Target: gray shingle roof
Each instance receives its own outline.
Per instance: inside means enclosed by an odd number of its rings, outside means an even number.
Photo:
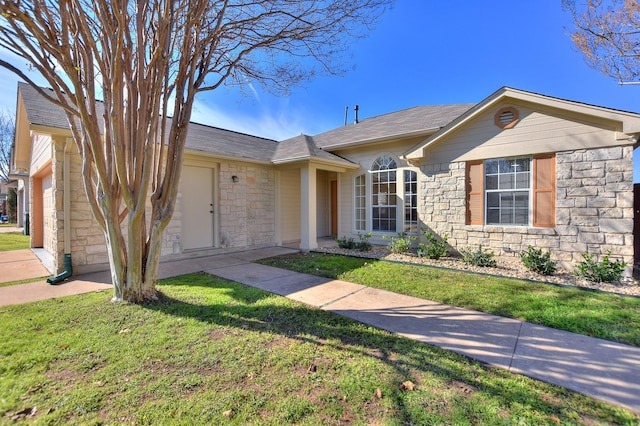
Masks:
[[[353,164],[349,161],[343,158],[328,152],[322,150],[316,147],[313,137],[302,134],[300,135],[283,141],[279,143],[275,154],[272,160],[275,163],[279,163],[289,161],[316,158]]]
[[[33,87],[26,83],[18,82],[18,90],[22,97],[25,107],[28,120],[31,124],[62,129],[69,129],[69,123],[66,115],[63,109],[53,104],[39,93]],[[43,88],[44,91],[50,92],[51,96],[55,96],[52,89]]]
[[[369,141],[380,140],[396,136],[437,130],[443,127],[475,105],[476,104],[450,104],[452,105],[420,106],[365,119],[356,124],[352,124],[337,128],[312,137],[317,146],[326,150],[336,149],[342,146],[352,145]]]
[[[437,106],[420,106],[365,119],[357,124],[344,126],[313,136],[301,135],[279,142],[273,140],[195,123],[190,124],[186,145],[186,149],[215,155],[277,164],[314,158],[347,164],[351,162],[330,152],[341,147],[406,135],[434,132],[445,126],[473,106],[475,104],[454,104]],[[70,128],[63,110],[49,101],[28,84],[20,82],[18,87],[25,105],[28,119],[31,124],[64,129]]]

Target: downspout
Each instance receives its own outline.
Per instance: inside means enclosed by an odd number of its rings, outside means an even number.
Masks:
[[[72,276],[73,272],[72,266],[71,249],[71,226],[70,177],[70,155],[68,151],[72,141],[71,138],[67,138],[65,143],[64,152],[63,181],[63,216],[64,253],[64,271],[59,274],[47,279],[47,282],[52,285],[58,284]]]

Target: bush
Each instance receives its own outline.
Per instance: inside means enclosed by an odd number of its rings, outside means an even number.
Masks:
[[[627,263],[617,259],[614,263],[610,259],[611,251],[608,251],[606,255],[605,254],[600,262],[594,261],[594,254],[586,253],[582,255],[584,260],[577,265],[574,273],[579,276],[593,282],[610,282],[619,281],[621,278]]]
[[[463,256],[462,261],[476,266],[483,267],[493,267],[497,266],[497,262],[494,258],[495,255],[493,251],[486,250],[480,245],[477,250],[473,250],[470,248],[461,248],[460,252]]]
[[[336,238],[336,241],[339,247],[343,249],[365,251],[371,250],[372,246],[368,241],[372,234],[373,233],[369,232],[364,234],[358,233],[359,242],[355,242],[354,238],[348,238],[345,236],[342,238]]]
[[[526,268],[534,272],[544,275],[551,275],[557,271],[557,262],[550,260],[551,253],[548,251],[544,254],[542,249],[537,249],[531,246],[528,246],[528,250],[520,253],[521,260]]]
[[[347,249],[351,250],[356,248],[356,243],[354,239],[353,238],[349,238],[347,239],[345,235],[343,238],[336,238],[336,241],[339,247],[343,249]]]
[[[427,229],[421,228],[421,230],[428,243],[420,243],[417,252],[418,256],[436,260],[449,254],[449,249],[447,245],[448,235],[445,233],[439,241],[434,233]]]
[[[389,240],[388,249],[395,253],[404,253],[410,250],[412,243],[418,236],[412,236],[407,234],[407,232],[400,232],[395,236],[383,236],[383,238]]]
[[[356,245],[356,249],[360,250],[361,251],[367,251],[371,250],[372,246],[369,240],[372,236],[372,232],[368,232],[362,235],[359,231],[358,233],[359,241]]]

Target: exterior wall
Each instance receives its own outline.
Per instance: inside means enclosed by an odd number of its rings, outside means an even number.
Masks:
[[[301,239],[301,198],[300,194],[301,188],[301,180],[300,169],[286,169],[280,170],[280,194],[279,199],[280,209],[280,237],[283,243],[298,241]]]
[[[616,146],[626,143],[627,135],[619,133],[612,122],[603,122],[594,118],[587,122],[584,117],[572,115],[567,111],[563,111],[516,103],[500,103],[485,114],[475,119],[427,150],[425,158],[426,163],[439,164],[457,161],[464,161],[532,154],[556,152],[559,146],[564,150],[590,149],[606,146]],[[494,124],[494,115],[504,106],[515,107],[519,113],[519,120],[513,128],[503,129]],[[619,134],[625,141],[617,140]]]
[[[275,171],[272,167],[236,162],[218,163],[212,160],[201,160],[217,170],[217,202],[218,244],[213,250],[234,250],[275,245]],[[108,269],[108,258],[103,232],[91,212],[82,181],[81,160],[74,147],[71,159],[71,234],[72,256],[75,273]],[[165,231],[161,254],[164,259],[185,255],[181,242],[182,222],[182,191],[179,187],[174,214]],[[60,230],[60,250],[63,250],[63,238]],[[233,175],[238,176],[237,184],[232,181]],[[62,175],[56,177],[62,187]],[[63,261],[60,255],[60,268]]]
[[[317,194],[316,192],[317,199],[316,205],[317,211],[316,210],[317,225],[317,237],[326,237],[331,235],[331,191],[330,180],[333,175],[335,179],[335,174],[325,171],[317,171]]]
[[[495,251],[497,255],[515,256],[530,245],[550,251],[553,259],[560,261],[566,267],[581,261],[583,253],[605,254],[609,249],[616,258],[621,258],[629,264],[629,272],[633,264],[633,215],[632,146],[584,149],[556,153],[556,224],[554,228],[513,227],[465,225],[465,162],[459,162],[423,165],[421,169],[419,211],[422,223],[440,235],[449,234],[449,242],[454,249],[469,246],[476,247],[481,244]]]

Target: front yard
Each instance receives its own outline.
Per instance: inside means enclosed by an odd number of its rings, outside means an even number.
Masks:
[[[555,386],[486,366],[458,355],[394,335],[251,287],[202,274],[193,274],[162,281],[159,286],[165,296],[161,302],[145,306],[109,303],[110,293],[94,293],[23,305],[0,308],[0,424],[24,420],[31,424],[245,424],[277,425],[286,424],[314,425],[321,424],[387,425],[426,424],[510,424],[535,425],[580,424],[639,424],[639,415]],[[330,264],[327,258],[315,265],[335,272],[344,262]],[[369,265],[350,266],[350,270],[368,269]],[[451,284],[471,285],[457,278]]]

